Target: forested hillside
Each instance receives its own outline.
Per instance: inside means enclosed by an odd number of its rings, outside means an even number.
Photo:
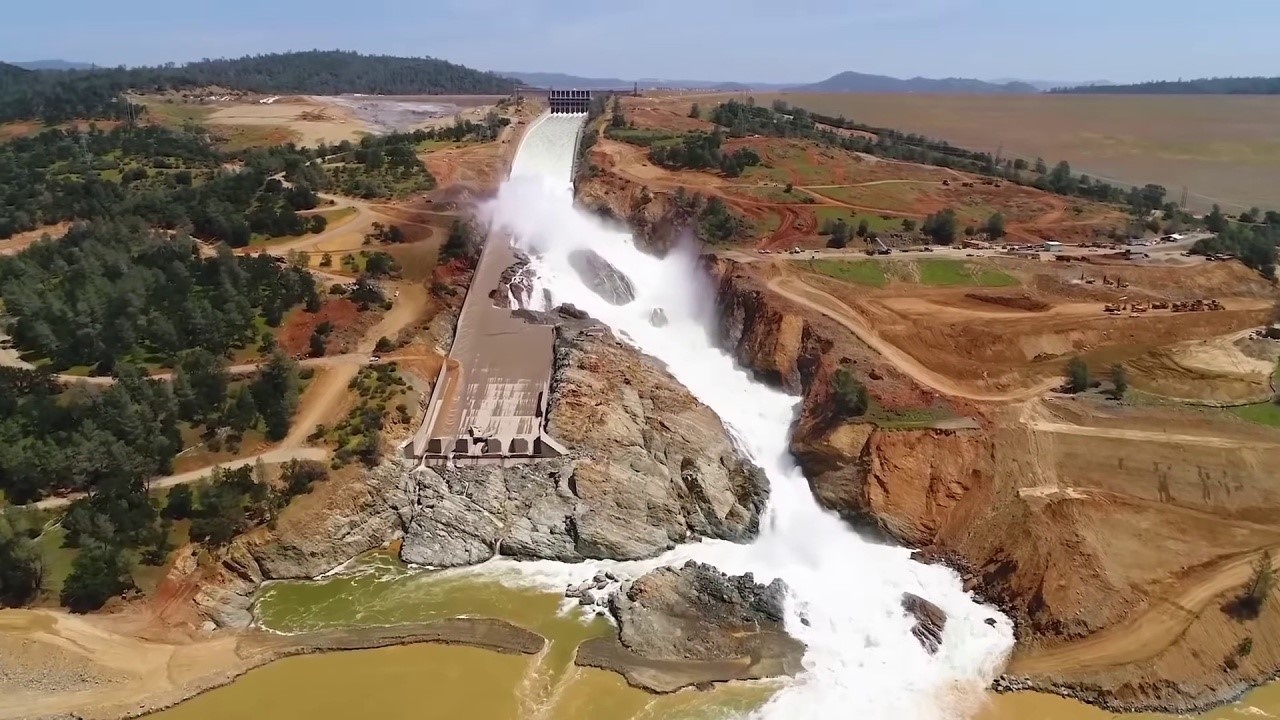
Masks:
[[[13,320],[10,332],[17,346],[53,361],[58,366],[94,365],[105,372],[127,359],[171,365],[183,349],[201,348],[218,355],[258,341],[257,321],[275,327],[289,309],[301,303],[316,309],[321,303],[313,277],[305,269],[283,266],[269,255],[235,256],[225,247],[216,257],[202,258],[193,241],[150,232],[137,220],[77,224],[59,241],[39,242],[17,256],[0,260],[0,297],[4,298],[6,314]]]
[[[1229,94],[1280,95],[1280,77],[1234,77],[1232,78],[1212,78],[1172,81],[1157,81],[1125,85],[1089,85],[1055,89],[1050,92],[1064,94],[1210,94],[1214,95]]]
[[[107,132],[92,130],[82,133],[53,130],[0,145],[0,239],[62,221],[137,217],[158,228],[188,231],[200,238],[243,247],[256,236],[274,237],[298,235],[323,229],[323,218],[299,216],[297,212],[317,207],[317,192],[326,190],[367,198],[394,197],[434,188],[435,180],[414,152],[415,134],[364,137],[359,144],[345,143],[313,149],[282,146],[233,154],[219,153],[201,133],[158,128],[121,126]]]
[[[176,67],[149,67],[54,71],[24,71],[14,66],[0,66],[0,122],[35,118],[52,124],[73,119],[118,119],[128,116],[128,106],[120,99],[123,92],[134,90],[150,92],[209,86],[253,92],[287,94],[508,94],[516,87],[513,80],[434,58],[407,58],[338,51],[308,51],[200,61]]]

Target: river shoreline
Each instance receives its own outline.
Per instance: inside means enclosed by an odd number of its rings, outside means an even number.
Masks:
[[[452,618],[430,622],[390,627],[312,632],[293,635],[280,635],[258,630],[228,631],[180,647],[197,649],[203,645],[232,643],[231,653],[223,655],[223,662],[212,661],[195,676],[168,687],[148,689],[147,685],[157,684],[153,676],[138,678],[137,693],[117,693],[110,685],[100,693],[86,693],[82,704],[51,705],[61,697],[38,698],[6,707],[0,702],[0,717],[57,720],[72,716],[89,720],[116,720],[150,715],[170,708],[205,693],[230,684],[249,672],[289,657],[424,644],[457,645],[506,654],[533,656],[545,649],[546,641],[538,634],[506,621],[490,618]],[[134,650],[126,646],[123,653]],[[133,642],[146,642],[132,637]]]

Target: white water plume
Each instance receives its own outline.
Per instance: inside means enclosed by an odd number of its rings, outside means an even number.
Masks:
[[[554,304],[569,302],[610,326],[621,338],[666,364],[672,375],[721,418],[741,451],[765,471],[771,491],[758,539],[747,546],[714,540],[682,546],[655,560],[635,563],[493,562],[477,570],[559,587],[588,578],[603,567],[634,576],[654,567],[699,559],[733,575],[751,571],[761,583],[780,577],[788,587],[786,630],[806,644],[805,671],[781,690],[758,713],[764,718],[942,719],[970,715],[1012,645],[1012,624],[995,610],[978,604],[963,591],[957,574],[944,567],[913,562],[908,550],[865,540],[833,514],[819,507],[788,449],[788,437],[799,399],[758,383],[713,342],[708,329],[712,311],[708,282],[689,253],[658,258],[639,251],[628,234],[574,208],[569,174],[581,116],[546,116],[531,128],[520,150],[511,176],[489,208],[494,223],[512,232],[518,246],[531,256],[537,283],[535,297],[548,290]],[[605,301],[588,287],[569,264],[573,250],[590,249],[631,278],[636,300],[620,306]],[[948,615],[941,650],[930,656],[910,633],[913,622],[900,605],[903,592],[915,593],[939,605]],[[661,308],[668,321],[662,328],[650,323],[654,308]]]

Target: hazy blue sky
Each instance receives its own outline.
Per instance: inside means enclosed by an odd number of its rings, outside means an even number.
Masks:
[[[485,69],[556,71],[581,75],[774,82],[814,81],[844,70],[904,76],[1014,77],[1054,80],[1112,79],[1118,81],[1223,75],[1273,75],[1280,71],[1280,47],[1250,33],[1280,26],[1280,3],[1263,0],[1219,0],[1208,5],[1190,0],[577,0],[425,0],[413,3],[390,0],[214,0],[191,2],[165,0],[10,2],[0,26],[0,58],[8,60],[59,58],[107,64],[147,64],[285,50],[337,48],[402,55],[430,55]]]

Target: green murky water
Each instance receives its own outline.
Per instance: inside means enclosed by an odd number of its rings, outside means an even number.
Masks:
[[[659,697],[630,687],[618,674],[572,665],[575,649],[583,640],[613,631],[607,620],[561,611],[562,596],[544,591],[512,587],[473,571],[418,572],[406,568],[388,553],[374,553],[332,576],[318,581],[274,583],[263,590],[256,607],[259,625],[277,632],[382,626],[463,616],[499,617],[539,633],[550,642],[538,657],[511,655],[458,646],[419,645],[288,658],[251,672],[226,687],[216,689],[154,716],[159,720],[235,720],[255,718],[311,720],[467,718],[490,720],[717,720],[740,717],[761,706],[780,685],[774,682],[737,683],[705,692],[692,690]],[[1171,720],[1172,716],[1148,715],[1117,716],[1067,699],[1031,693],[992,697],[976,720]],[[1261,688],[1242,701],[1199,716],[1198,720],[1225,720],[1280,716],[1280,685]]]

